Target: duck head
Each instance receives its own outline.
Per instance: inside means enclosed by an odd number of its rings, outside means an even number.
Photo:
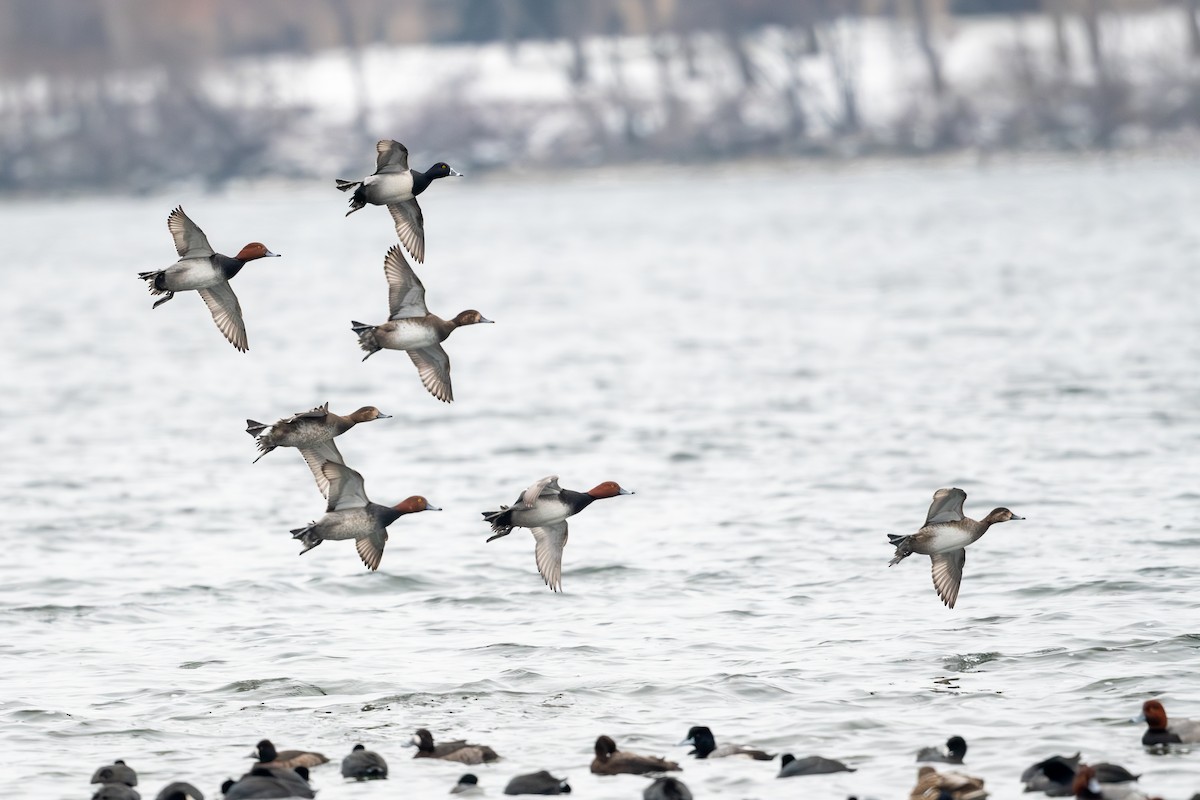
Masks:
[[[416,746],[420,752],[433,752],[434,748],[434,742],[431,732],[423,728],[415,731],[408,742],[403,743],[403,746],[409,747]]]
[[[621,495],[632,495],[634,492],[624,489],[617,483],[613,481],[607,481],[599,484],[586,493],[594,499],[604,499]]]
[[[1003,507],[999,507],[992,510],[982,521],[989,525],[1014,520],[1023,520],[1024,518],[1016,515],[1008,509]]]
[[[397,504],[392,508],[402,514],[408,514],[419,513],[425,511],[442,511],[440,507],[432,506],[424,496],[412,496]],[[417,730],[418,735],[423,732],[432,742],[432,738],[428,731],[424,729]]]
[[[1143,703],[1142,714],[1132,720],[1138,722],[1145,722],[1150,730],[1166,730],[1168,723],[1168,718],[1162,703],[1156,700],[1150,700]]]
[[[424,173],[430,180],[447,177],[462,177],[463,174],[455,170],[444,162],[438,162],[432,166]]]
[[[248,756],[256,759],[262,763],[268,763],[275,760],[277,753],[276,749],[271,741],[264,739],[258,743],[255,750]]]
[[[715,739],[710,729],[705,726],[693,726],[689,730],[685,739],[679,743],[680,746],[689,745],[695,749],[690,754],[695,754],[698,758],[704,758],[715,749]]]
[[[235,257],[237,261],[246,262],[266,257],[279,257],[281,255],[271,252],[264,244],[257,242],[252,242],[244,246]]]
[[[375,406],[366,406],[360,408],[349,415],[349,419],[357,423],[373,421],[377,419],[384,419],[391,418],[391,415],[382,414]]]
[[[461,311],[452,321],[456,327],[482,323],[493,323],[493,321],[485,318],[481,313],[472,309]]]
[[[594,747],[596,757],[600,762],[605,762],[610,758],[612,754],[617,752],[617,748],[614,740],[606,735],[603,735],[597,738]]]

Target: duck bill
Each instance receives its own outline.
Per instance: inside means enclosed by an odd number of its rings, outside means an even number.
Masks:
[[[448,176],[453,177],[464,177],[463,173],[459,172],[452,168],[450,168],[449,171]]]
[[[683,740],[676,745],[678,746],[693,746],[696,744],[692,738],[688,738]]]
[[[1147,719],[1144,713],[1142,713],[1130,719],[1130,722],[1139,723],[1146,723]]]
[[[382,414],[384,413],[379,413],[377,417],[377,419],[388,419],[393,418],[392,415]]]
[[[275,253],[268,250],[265,254],[264,258],[265,257],[281,257],[281,254]]]
[[[635,493],[634,491],[628,490],[620,487],[618,495],[634,495]]]
[[[1025,520],[1026,518],[1020,516],[1014,515],[1010,518],[1014,521],[1021,520]]]
[[[425,511],[440,511],[444,510],[440,507],[437,507],[430,504],[427,504]]]
[[[486,318],[481,317],[479,320],[480,323],[494,324],[494,321]]]

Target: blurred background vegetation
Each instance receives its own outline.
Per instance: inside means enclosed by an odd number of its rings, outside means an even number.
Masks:
[[[689,163],[751,157],[850,157],[858,155],[1193,146],[1200,123],[1200,0],[479,0],[0,0],[0,191],[154,190],[166,183],[195,180],[211,187],[236,178],[329,176],[346,166],[365,171],[375,138],[399,138],[414,150],[474,170],[512,165],[590,165],[648,160]]]

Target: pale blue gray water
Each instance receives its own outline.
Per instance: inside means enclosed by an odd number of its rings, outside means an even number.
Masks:
[[[328,185],[244,188],[219,197],[181,191],[155,198],[5,201],[0,326],[4,341],[5,551],[0,563],[0,739],[7,797],[88,797],[91,770],[118,757],[137,767],[150,797],[170,779],[192,780],[214,798],[260,737],[341,757],[360,740],[391,760],[392,782],[343,785],[334,764],[313,771],[321,799],[444,796],[464,768],[412,759],[401,745],[416,727],[492,745],[506,760],[474,770],[493,796],[513,774],[545,768],[570,778],[579,798],[639,798],[644,778],[589,775],[592,741],[605,732],[630,749],[686,759],[677,743],[693,723],[710,725],[719,739],[848,760],[857,774],[776,781],[777,763],[686,761],[682,778],[704,798],[904,797],[915,778],[914,750],[958,733],[969,741],[968,766],[1000,797],[1018,797],[1021,769],[1055,752],[1126,764],[1150,791],[1176,799],[1200,788],[1200,753],[1149,756],[1130,717],[1161,693],[1171,714],[1200,717],[1200,369],[1200,169],[1193,159],[991,166],[872,166],[835,170],[777,166],[442,181],[424,197],[429,262],[419,269],[435,313],[477,308],[498,324],[458,330],[448,342],[457,402],[448,407],[427,396],[406,356],[384,351],[363,364],[348,322],[386,317],[382,257],[395,238],[382,208],[343,218],[346,197]],[[396,416],[347,433],[340,449],[381,503],[421,492],[446,510],[399,520],[377,574],[366,573],[348,542],[329,542],[301,558],[287,531],[316,517],[324,506],[300,457],[283,449],[257,463],[244,418],[268,420],[327,401],[343,412],[370,403]],[[246,313],[251,352],[241,356],[222,339],[197,296],[183,294],[157,311],[136,273],[174,260],[164,218],[179,201],[224,253],[258,239],[285,257],[252,264],[233,282]],[[542,585],[526,531],[489,544],[479,515],[549,472],[577,490],[613,478],[638,493],[597,503],[573,521],[560,596]],[[915,530],[938,486],[964,487],[970,516],[1004,504],[1028,519],[999,526],[972,548],[957,610],[940,604],[921,556],[888,570],[887,533]]]

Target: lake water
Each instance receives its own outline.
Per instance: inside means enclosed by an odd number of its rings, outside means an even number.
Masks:
[[[0,576],[0,732],[7,797],[88,797],[91,771],[118,757],[140,770],[144,798],[172,779],[192,780],[212,799],[260,737],[341,757],[360,741],[391,760],[391,782],[344,785],[334,764],[313,771],[320,798],[443,797],[465,768],[412,759],[401,745],[416,727],[493,746],[506,760],[473,770],[494,797],[512,775],[544,768],[569,778],[579,798],[639,798],[645,778],[588,773],[595,736],[685,761],[682,777],[698,798],[904,797],[915,780],[914,750],[960,734],[969,742],[968,766],[999,798],[1019,797],[1022,768],[1055,752],[1120,763],[1143,775],[1142,787],[1171,799],[1200,790],[1200,754],[1148,755],[1130,718],[1153,695],[1174,715],[1200,717],[1200,224],[1200,161],[1173,158],[976,165],[755,166],[685,171],[650,168],[579,175],[542,174],[439,182],[425,196],[428,263],[419,269],[435,314],[477,308],[498,324],[461,329],[449,339],[456,403],[432,400],[404,354],[383,351],[364,364],[348,322],[386,318],[382,256],[395,239],[388,214],[375,207],[343,219],[346,198],[330,185],[246,187],[219,197],[183,191],[164,197],[5,201],[0,207],[7,254],[1,277],[7,502]],[[244,419],[271,420],[327,401],[341,413],[370,403],[395,416],[343,435],[340,450],[379,503],[421,493],[446,510],[397,521],[379,573],[367,573],[348,542],[329,542],[301,558],[289,533],[324,510],[308,470],[294,451],[278,450],[257,463]],[[252,263],[233,283],[246,315],[251,352],[240,355],[221,338],[199,298],[184,293],[157,311],[136,273],[174,261],[165,216],[180,201],[223,253],[257,239],[285,257]],[[561,596],[542,585],[527,531],[490,543],[480,516],[551,472],[579,491],[611,478],[637,493],[597,503],[572,520]],[[887,533],[915,531],[938,487],[964,487],[969,517],[1003,504],[1028,519],[998,526],[972,548],[956,610],[941,606],[921,556],[888,570]],[[692,724],[710,725],[720,740],[847,760],[857,773],[778,781],[776,763],[688,760],[678,743]]]

